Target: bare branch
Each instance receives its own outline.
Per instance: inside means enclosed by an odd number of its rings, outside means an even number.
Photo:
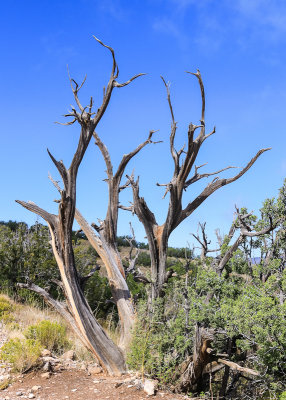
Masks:
[[[21,205],[25,208],[29,210],[43,218],[44,220],[53,226],[57,226],[56,225],[58,221],[58,217],[55,215],[50,213],[39,207],[34,203],[30,201],[28,202],[21,201],[19,200],[15,200],[16,202],[17,203]]]
[[[131,206],[126,206],[119,204],[118,207],[119,208],[123,210],[132,212],[133,215],[134,213],[134,206],[132,202]]]
[[[158,130],[151,130],[149,133],[148,138],[134,149],[134,150],[129,153],[124,155],[118,167],[117,171],[115,175],[115,179],[121,179],[121,178],[128,163],[136,154],[148,144],[152,143],[154,144],[159,143],[162,141],[158,141],[156,142],[152,141],[152,136],[153,138],[154,133],[158,132]]]
[[[203,178],[205,178],[211,176],[216,175],[226,170],[233,168],[239,168],[234,166],[229,166],[219,170],[212,173],[199,174],[198,175],[197,170],[207,164],[204,164],[198,167],[195,166],[195,172],[192,178],[185,182],[184,189],[185,189],[192,184]]]
[[[203,142],[212,135],[216,132],[216,127],[214,126],[213,130],[208,134],[203,137]]]
[[[48,177],[55,187],[59,192],[61,195],[62,191],[62,190],[60,186],[59,187],[59,182],[54,180],[50,174],[51,173],[48,173]]]
[[[86,80],[86,75],[83,81],[79,87],[78,83],[73,79],[72,79],[70,75],[68,66],[67,65],[68,75],[72,91],[76,102],[81,112],[85,111],[84,110],[84,108],[81,104],[78,97],[78,93],[80,89],[81,89],[84,84]],[[75,87],[73,85],[74,83]]]
[[[62,123],[57,121],[55,123],[60,125],[67,126],[73,125],[77,120],[75,117],[72,121],[66,123]],[[66,114],[65,116],[71,116],[67,114]]]
[[[260,375],[260,373],[256,371],[249,368],[242,367],[236,363],[224,359],[218,358],[217,362],[221,363],[222,364],[226,365],[232,369],[238,371],[253,375],[258,376]]]
[[[179,157],[175,149],[174,144],[175,137],[177,128],[177,125],[175,121],[173,109],[171,101],[170,92],[170,83],[165,81],[165,80],[161,75],[161,78],[165,86],[167,93],[167,99],[169,106],[170,111],[172,120],[171,126],[170,143],[170,150],[175,166],[175,172],[177,175],[179,168]]]
[[[123,83],[119,83],[116,81],[114,82],[114,86],[117,87],[122,87],[126,86],[132,82],[134,80],[141,76],[148,75],[145,73],[140,73],[138,74],[137,74],[131,78],[127,81]]]
[[[179,219],[178,224],[190,215],[191,215],[194,210],[198,207],[213,193],[220,188],[231,183],[235,181],[245,174],[251,167],[253,165],[260,155],[271,149],[269,147],[265,149],[260,149],[257,153],[249,162],[238,174],[231,178],[226,179],[219,179],[214,181],[207,186],[196,198],[196,199],[189,203],[186,208],[182,211],[180,221]]]
[[[55,165],[61,176],[65,187],[66,188],[68,184],[68,180],[66,167],[64,165],[62,161],[57,161],[50,152],[48,148],[47,151],[50,157]]]
[[[201,113],[201,126],[202,124],[201,131],[199,137],[202,139],[205,135],[205,94],[204,87],[200,72],[198,69],[196,73],[194,73],[187,71],[185,71],[189,74],[196,76],[199,82],[201,93],[202,104]]]
[[[167,83],[163,77],[164,76],[160,76],[164,84],[167,91],[167,98],[171,114],[172,119],[172,123],[175,124],[175,121],[173,109],[171,101],[170,92],[170,82]]]
[[[106,146],[101,140],[97,133],[93,131],[93,135],[95,139],[95,143],[99,148],[101,152],[105,162],[107,169],[107,174],[109,179],[112,179],[113,175],[113,169],[109,152]]]
[[[139,196],[139,178],[138,176],[136,183],[133,178],[127,175],[126,176],[129,180],[132,188],[133,194],[133,196],[134,210],[140,221],[144,224],[145,228],[148,232],[152,230],[153,230],[153,226],[157,226],[157,224],[155,216],[148,207],[144,199],[144,198]]]
[[[113,65],[111,73],[111,77],[117,78],[118,77],[119,71],[115,58],[114,50],[109,46],[105,44],[99,39],[93,35],[93,38],[100,44],[104,47],[108,49],[111,52],[113,61]]]

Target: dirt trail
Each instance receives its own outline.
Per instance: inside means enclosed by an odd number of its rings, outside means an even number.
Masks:
[[[119,378],[107,376],[103,373],[91,375],[85,370],[78,369],[72,368],[52,373],[49,378],[42,376],[43,371],[35,371],[25,375],[19,376],[15,376],[11,375],[11,384],[5,389],[0,391],[0,400],[15,400],[24,399],[47,400],[131,400],[143,400],[147,398],[170,400],[181,400],[187,397],[164,392],[160,390],[153,396],[149,396],[135,384],[134,379],[129,375],[125,375]],[[6,380],[7,374],[11,374],[6,364],[0,364],[0,384]],[[0,325],[0,347],[4,344],[7,339],[5,332]]]
[[[138,388],[130,383],[124,381],[126,377],[118,379],[99,374],[95,376],[88,376],[86,372],[77,370],[69,370],[54,374],[48,379],[40,377],[40,373],[32,374],[12,383],[10,387],[0,393],[0,400],[17,400],[25,398],[33,398],[39,400],[102,400],[106,399],[113,400],[143,400],[149,398],[171,400],[181,400],[185,398],[184,396],[158,391],[155,396],[149,396],[142,390],[138,390]],[[37,390],[31,391],[34,386],[40,387]],[[31,395],[32,392],[34,397]]]

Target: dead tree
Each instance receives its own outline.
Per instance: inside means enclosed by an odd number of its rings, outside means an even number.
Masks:
[[[215,268],[218,274],[221,275],[227,263],[233,255],[234,253],[243,242],[246,238],[250,238],[262,236],[267,234],[274,230],[276,226],[277,222],[273,222],[271,218],[269,220],[269,226],[259,231],[254,231],[246,221],[248,217],[252,215],[252,213],[245,214],[241,214],[239,208],[236,207],[236,211],[237,219],[235,226],[236,229],[239,230],[239,235],[235,241],[226,252],[220,260],[218,264]],[[231,231],[232,233],[232,228]],[[230,238],[231,239],[232,235]]]
[[[174,144],[177,127],[170,96],[169,84],[162,78],[167,91],[167,98],[171,115],[170,151],[174,164],[174,173],[169,183],[156,185],[166,187],[164,198],[169,192],[169,205],[165,222],[161,225],[158,224],[154,214],[139,193],[139,178],[136,180],[131,177],[129,177],[133,192],[133,203],[135,213],[144,226],[149,245],[151,262],[152,299],[164,295],[164,286],[167,280],[166,265],[168,242],[171,233],[187,218],[211,195],[219,189],[235,181],[245,174],[251,167],[262,153],[270,149],[261,149],[257,153],[239,173],[230,178],[219,178],[217,174],[233,167],[229,166],[211,173],[199,173],[199,169],[204,165],[196,166],[195,162],[202,145],[209,137],[215,133],[215,127],[210,133],[206,134],[205,119],[205,94],[204,87],[200,72],[198,70],[196,73],[192,73],[198,80],[200,88],[202,101],[200,125],[189,124],[187,138],[187,146],[177,151]],[[216,176],[195,199],[189,202],[187,206],[183,208],[182,202],[183,192],[196,182],[202,179],[212,176]],[[195,137],[196,129],[200,129],[199,134]],[[194,169],[194,174],[190,177],[191,170]],[[185,158],[181,159],[184,154]]]
[[[120,254],[117,247],[116,237],[117,237],[118,214],[119,208],[127,209],[132,212],[132,207],[125,207],[120,205],[119,198],[120,192],[129,186],[129,181],[122,185],[122,178],[129,161],[147,145],[151,143],[159,143],[153,141],[152,138],[155,131],[150,131],[148,138],[135,149],[129,153],[124,155],[115,173],[114,173],[110,155],[107,148],[96,132],[93,133],[96,145],[99,147],[106,165],[108,192],[109,196],[106,217],[99,225],[95,224],[90,225],[77,209],[75,213],[75,218],[91,244],[95,249],[103,261],[106,268],[113,299],[117,306],[120,320],[121,330],[121,336],[119,346],[125,351],[131,338],[131,329],[135,321],[135,315],[129,289],[126,282],[126,278],[124,269]],[[142,282],[147,283],[149,282],[142,273],[133,275]],[[126,273],[135,273],[135,269],[131,270]]]
[[[201,251],[200,258],[203,264],[204,265],[205,265],[205,261],[208,253],[212,252],[216,252],[220,250],[218,249],[211,249],[210,250],[209,245],[211,242],[212,241],[208,240],[207,235],[205,230],[206,226],[206,222],[202,223],[199,223],[199,225],[198,229],[200,228],[202,236],[201,238],[198,232],[197,235],[193,234],[191,235],[198,241],[201,246]]]
[[[268,234],[274,231],[279,221],[273,221],[272,218],[269,218],[269,225],[263,229],[259,231],[254,231],[253,229],[247,221],[247,220],[253,213],[241,213],[238,207],[236,207],[235,219],[231,226],[228,234],[224,238],[224,242],[221,241],[221,246],[222,248],[223,243],[229,243],[232,239],[237,231],[239,232],[234,242],[222,256],[219,256],[213,261],[212,266],[220,276],[224,270],[228,262],[242,243],[248,238],[263,236]],[[211,242],[208,242],[205,230],[206,224],[205,224],[200,224],[203,234],[203,239],[202,241],[198,235],[193,235],[202,247],[201,253],[205,256],[209,251],[207,245]],[[221,249],[213,250],[216,251],[221,251]],[[266,254],[270,257],[268,253]],[[204,256],[203,260],[206,258]]]
[[[52,240],[52,247],[60,272],[62,282],[61,283],[66,299],[68,312],[73,321],[72,327],[76,325],[76,332],[80,332],[80,336],[83,342],[97,357],[107,372],[118,375],[125,371],[125,364],[124,357],[120,349],[106,334],[95,318],[84,296],[75,263],[72,242],[72,228],[74,220],[76,201],[76,182],[78,170],[87,148],[98,124],[103,116],[108,105],[114,88],[125,86],[142,74],[137,75],[124,83],[117,83],[119,72],[113,49],[95,38],[99,43],[111,52],[113,63],[110,78],[104,92],[102,103],[96,112],[92,112],[93,101],[92,97],[88,106],[83,107],[79,99],[78,94],[84,82],[80,85],[70,78],[71,86],[78,110],[72,107],[72,111],[65,115],[65,117],[73,117],[72,121],[65,125],[70,125],[78,121],[81,129],[77,148],[69,168],[67,169],[62,161],[57,161],[48,150],[49,155],[59,172],[63,183],[63,190],[58,186],[61,197],[59,203],[58,215],[51,214],[31,202],[17,201],[22,206],[44,218],[48,224]],[[124,299],[129,297],[119,285],[115,279],[113,283],[118,298]],[[39,290],[32,285],[28,285],[30,289],[41,294]],[[48,293],[42,293],[43,297],[47,299]]]
[[[248,375],[256,376],[260,375],[257,371],[240,365],[232,361],[228,360],[231,352],[225,353],[219,353],[211,346],[217,332],[213,329],[207,329],[197,324],[196,327],[194,337],[193,354],[188,359],[183,362],[178,370],[180,377],[178,383],[179,390],[186,392],[192,391],[200,393],[200,392],[205,390],[207,381],[206,376],[215,374],[224,367],[229,372],[229,369],[242,372]],[[225,384],[222,380],[222,386]]]

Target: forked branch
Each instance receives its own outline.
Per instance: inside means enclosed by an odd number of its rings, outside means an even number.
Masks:
[[[199,207],[210,195],[220,188],[229,184],[237,180],[247,172],[255,162],[259,156],[271,148],[267,148],[265,149],[260,149],[257,153],[249,162],[238,174],[233,177],[226,179],[227,178],[221,179],[217,179],[210,183],[192,202],[190,202],[184,210],[182,210],[180,221],[181,222],[190,215],[191,215],[193,211]]]

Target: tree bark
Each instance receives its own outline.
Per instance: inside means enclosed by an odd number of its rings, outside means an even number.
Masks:
[[[17,201],[22,206],[44,218],[48,224],[52,240],[52,248],[60,271],[62,286],[67,302],[68,309],[74,320],[83,342],[96,356],[106,371],[114,375],[120,375],[126,371],[124,356],[120,349],[108,336],[96,320],[84,296],[75,264],[72,241],[72,229],[74,220],[76,203],[76,185],[78,169],[97,126],[103,116],[108,105],[114,88],[125,86],[142,74],[136,75],[124,83],[117,83],[119,71],[113,49],[95,38],[99,43],[111,52],[113,63],[110,78],[103,96],[102,103],[96,112],[92,112],[93,101],[92,97],[88,106],[84,108],[79,100],[78,93],[85,81],[80,86],[70,77],[71,88],[79,111],[72,107],[72,111],[65,117],[72,117],[73,121],[66,123],[70,125],[77,121],[81,128],[78,144],[69,168],[67,169],[62,161],[57,161],[48,150],[48,152],[62,179],[64,188],[62,190],[57,182],[53,181],[61,196],[59,203],[58,215],[51,214],[30,202]],[[116,294],[119,302],[127,296],[123,289],[117,287]]]
[[[117,255],[117,249],[111,248],[106,242],[104,237],[97,236],[94,231],[77,209],[74,217],[87,237],[90,243],[97,252],[105,265],[114,301],[117,306],[121,325],[121,334],[119,346],[124,352],[131,340],[131,330],[134,325],[135,319],[135,313],[130,292],[125,279],[124,271],[119,253]]]

